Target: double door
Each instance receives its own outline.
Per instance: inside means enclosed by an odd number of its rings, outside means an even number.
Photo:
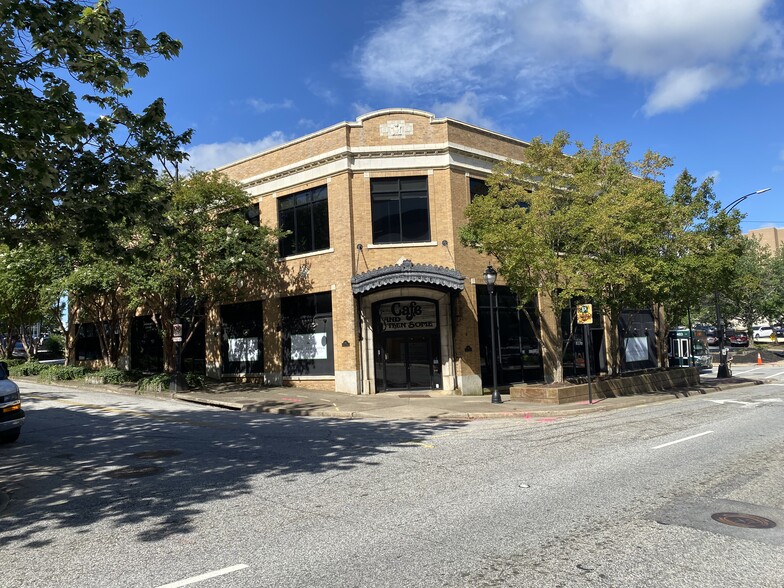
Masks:
[[[441,363],[439,353],[439,339],[437,334],[397,334],[384,336],[376,350],[375,366],[377,391],[397,390],[441,389]]]

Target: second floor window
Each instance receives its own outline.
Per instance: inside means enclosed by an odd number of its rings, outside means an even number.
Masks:
[[[427,176],[387,178],[371,179],[371,191],[373,244],[424,242],[430,241]]]
[[[470,201],[473,202],[474,198],[478,196],[483,196],[489,194],[489,187],[485,181],[485,180],[474,178],[470,178],[469,186],[470,194]]]
[[[280,254],[284,257],[330,248],[327,191],[327,186],[321,186],[278,199],[279,229],[290,233],[279,241]]]

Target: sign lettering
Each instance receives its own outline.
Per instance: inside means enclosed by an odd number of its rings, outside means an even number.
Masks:
[[[411,330],[429,330],[437,328],[437,321],[436,304],[431,302],[410,300],[411,301],[398,301],[382,304],[379,309],[379,319],[383,332],[399,332]]]

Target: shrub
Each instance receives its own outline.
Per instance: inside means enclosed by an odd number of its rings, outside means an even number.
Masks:
[[[49,365],[39,372],[39,380],[44,382],[65,381],[80,379],[84,378],[91,371],[88,367],[76,366]]]
[[[37,376],[44,370],[52,367],[35,361],[30,361],[13,365],[9,362],[9,377],[32,376]]]
[[[184,375],[186,383],[189,389],[194,389],[203,388],[205,381],[205,376],[199,373],[193,372],[185,372]]]
[[[100,370],[90,375],[104,383],[117,385],[131,381],[130,374],[123,370],[116,368],[108,367]]]
[[[3,361],[10,367],[21,365],[25,363],[27,363],[28,359],[11,358],[7,359],[3,358],[0,361]]]
[[[160,373],[139,380],[137,386],[137,392],[160,392],[169,387],[170,379],[170,375],[165,373]]]

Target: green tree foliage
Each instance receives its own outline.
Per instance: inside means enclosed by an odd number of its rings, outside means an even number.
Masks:
[[[623,308],[649,308],[656,304],[688,305],[696,292],[682,285],[696,266],[706,274],[717,275],[733,262],[730,256],[717,261],[717,252],[726,253],[737,246],[737,216],[717,214],[710,181],[695,189],[693,178],[684,172],[671,198],[666,195],[662,176],[671,163],[668,158],[649,151],[638,161],[629,161],[629,145],[623,141],[607,145],[597,138],[591,146],[571,142],[567,134],[560,132],[549,143],[536,138],[527,149],[523,163],[507,162],[499,165],[488,181],[489,195],[476,198],[466,210],[468,222],[461,230],[462,242],[494,256],[508,285],[525,301],[538,300],[540,312],[559,318],[575,299],[598,304],[610,325],[610,371],[615,374],[619,368],[617,322]],[[557,381],[561,381],[564,343],[571,333],[562,333],[559,320],[551,320],[557,327],[557,332],[537,331],[547,365]],[[569,157],[563,152],[573,146],[577,150]],[[665,341],[666,331],[663,327],[658,339]]]
[[[181,181],[169,182],[166,188],[168,198],[163,213],[134,234],[129,246],[132,257],[125,278],[130,307],[143,309],[151,314],[164,342],[164,367],[168,372],[174,369],[174,348],[172,342],[172,327],[178,317],[190,326],[184,336],[183,346],[187,346],[195,332],[215,305],[240,299],[244,292],[262,287],[277,286],[281,278],[277,246],[278,233],[263,224],[256,226],[247,221],[244,214],[248,205],[247,195],[239,185],[218,173],[196,172]]]
[[[586,283],[581,273],[581,254],[576,256],[590,203],[573,172],[573,161],[563,155],[563,151],[570,143],[568,135],[561,131],[549,143],[538,138],[534,139],[527,150],[525,162],[520,165],[510,161],[499,164],[488,181],[489,191],[487,196],[476,198],[466,209],[467,224],[461,229],[461,242],[496,257],[500,265],[499,272],[523,302],[537,301],[541,312],[548,312],[558,319],[574,297],[585,296]],[[534,329],[557,382],[563,379],[563,336],[559,320],[542,322],[557,324],[557,332],[544,332]],[[533,327],[532,317],[528,317]]]
[[[149,59],[159,56],[168,59],[177,55],[182,44],[162,32],[149,39],[139,30],[128,25],[122,12],[103,0],[92,5],[76,0],[1,0],[0,5],[0,205],[0,240],[10,243],[43,240],[69,246],[86,237],[101,249],[110,249],[114,242],[109,226],[120,224],[130,225],[149,214],[149,189],[156,175],[152,162],[157,159],[178,164],[185,156],[179,148],[190,139],[191,131],[177,135],[166,122],[163,100],[158,98],[140,113],[133,112],[124,101],[131,93],[128,83],[131,77],[147,75]],[[100,113],[89,120],[86,110]]]
[[[768,317],[773,324],[784,324],[784,248],[780,248],[776,254],[771,257],[770,261],[769,270]]]
[[[752,327],[759,324],[764,318],[766,323],[769,316],[775,315],[771,266],[774,264],[767,248],[761,246],[759,242],[752,238],[742,237],[743,250],[734,267],[733,279],[727,284],[722,297],[722,311],[725,317],[736,319],[746,326],[747,332],[751,341]]]
[[[45,286],[51,282],[53,269],[49,259],[41,255],[30,245],[21,244],[12,249],[0,244],[0,324],[5,345],[0,353],[1,357],[10,357],[14,343],[21,340],[28,357],[32,357],[36,349],[32,339],[31,326],[46,319],[42,301]]]

